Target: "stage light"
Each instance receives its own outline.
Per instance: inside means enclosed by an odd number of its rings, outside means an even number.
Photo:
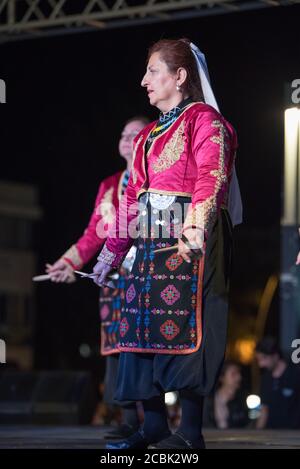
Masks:
[[[292,341],[297,335],[300,320],[299,313],[299,300],[300,302],[298,271],[295,264],[299,248],[299,239],[298,230],[300,223],[300,111],[297,96],[293,90],[298,84],[298,80],[295,80],[292,85],[288,87],[290,99],[285,101],[287,106],[284,115],[284,159],[283,214],[281,222],[281,238],[280,259],[281,263],[280,272],[280,283],[279,287],[280,299],[280,344],[281,348],[284,353],[290,354],[290,345]]]
[[[174,405],[177,401],[177,394],[174,392],[169,392],[165,394],[165,404],[170,406]]]
[[[261,404],[261,400],[259,396],[257,395],[252,394],[247,397],[246,402],[248,409],[252,410],[254,409],[258,409]]]
[[[81,344],[79,348],[79,352],[80,354],[83,358],[87,358],[90,357],[91,353],[91,349],[89,345],[87,344]]]
[[[239,339],[235,342],[234,349],[235,354],[238,358],[238,361],[242,363],[243,365],[247,365],[251,363],[253,361],[256,343],[254,338],[252,337],[248,337],[246,338]]]
[[[292,225],[297,224],[300,218],[299,207],[297,196],[299,188],[299,155],[300,123],[300,109],[296,107],[285,109],[284,118],[285,140],[285,154],[284,177],[284,210],[283,225]]]

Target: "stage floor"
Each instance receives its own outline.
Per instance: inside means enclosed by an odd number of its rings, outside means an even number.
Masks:
[[[100,449],[105,447],[104,433],[110,427],[84,426],[71,427],[43,426],[16,426],[0,425],[0,449],[8,448],[33,448],[40,449],[51,448],[80,449]],[[208,450],[209,449],[293,449],[300,448],[300,431],[259,431],[251,430],[227,431],[205,430],[204,434]]]

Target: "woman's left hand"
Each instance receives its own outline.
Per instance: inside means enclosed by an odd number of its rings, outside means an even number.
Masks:
[[[183,257],[186,262],[190,263],[193,258],[201,257],[203,253],[204,245],[204,234],[202,229],[196,228],[190,228],[185,230],[181,238],[178,239],[178,254]]]
[[[107,282],[107,277],[112,270],[112,266],[108,265],[101,261],[98,261],[96,265],[95,265],[93,269],[93,273],[96,274],[94,278],[94,283],[95,283],[100,287],[106,286],[105,285],[106,280]]]

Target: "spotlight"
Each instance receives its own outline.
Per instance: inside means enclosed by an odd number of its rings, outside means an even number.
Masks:
[[[169,406],[171,406],[175,404],[177,400],[177,394],[174,392],[169,392],[165,394],[165,404]]]
[[[260,406],[261,402],[260,396],[252,394],[254,395],[249,395],[246,400],[246,402],[248,409],[253,410],[251,409],[256,409]]]
[[[82,358],[88,358],[91,354],[91,349],[89,345],[87,344],[81,344],[79,348],[79,352]]]

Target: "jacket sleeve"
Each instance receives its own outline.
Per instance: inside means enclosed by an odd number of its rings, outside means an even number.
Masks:
[[[227,202],[228,189],[237,145],[235,130],[224,120],[220,114],[213,110],[210,110],[205,112],[199,113],[191,124],[190,130],[191,148],[191,156],[194,160],[197,174],[191,202],[187,214],[184,224],[183,231],[190,227],[196,227],[201,229],[204,233],[206,239],[208,231],[223,203]]]
[[[138,205],[136,190],[134,186],[131,172],[126,190],[120,202],[117,212],[114,226],[109,231],[109,235],[97,259],[115,268],[120,266],[127,253],[137,237],[137,227]]]
[[[74,244],[63,254],[62,259],[69,263],[73,269],[80,269],[85,264],[97,253],[104,242],[104,238],[99,233],[99,228],[97,231],[97,226],[101,221],[104,222],[103,218],[108,217],[110,212],[113,208],[112,201],[112,192],[115,190],[113,186],[109,187],[103,182],[102,182],[99,187],[97,196],[95,202],[94,209],[92,213],[88,224],[82,235],[75,244]]]

